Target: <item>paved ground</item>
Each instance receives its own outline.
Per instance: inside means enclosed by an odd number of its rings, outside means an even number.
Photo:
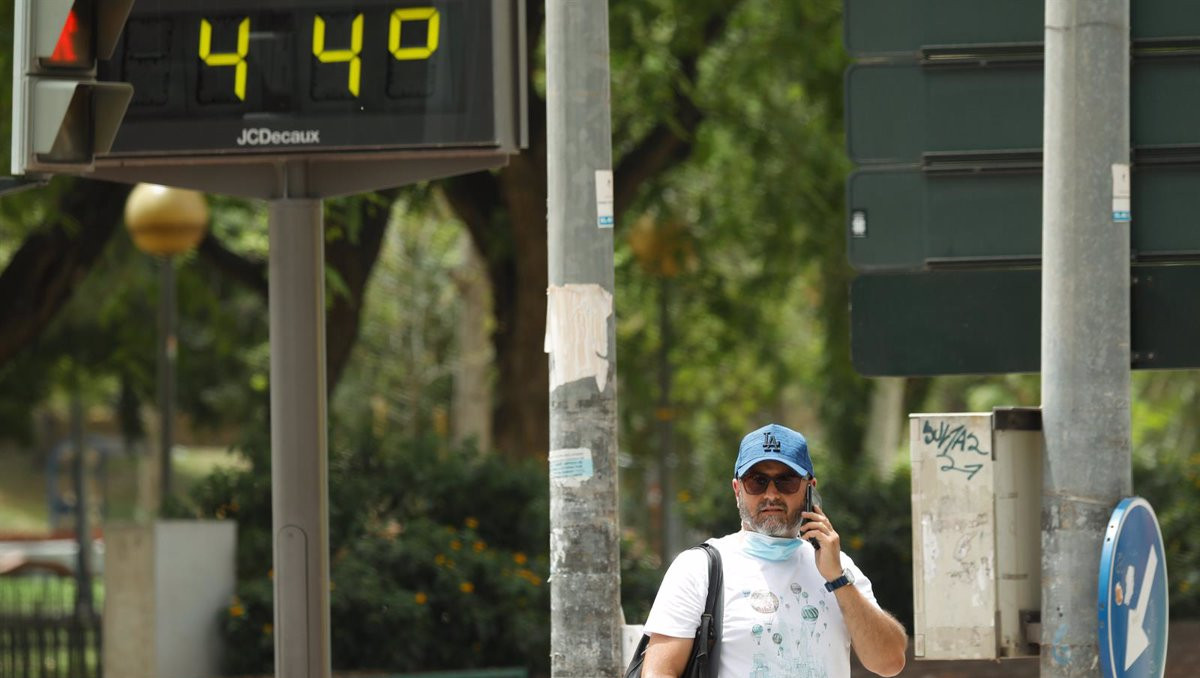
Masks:
[[[1039,678],[1039,663],[1037,659],[1006,660],[1001,662],[979,661],[915,661],[910,652],[906,668],[899,676],[903,678]],[[1169,634],[1167,666],[1164,678],[1197,678],[1200,674],[1200,620],[1171,623]],[[875,675],[855,664],[851,678],[869,678]]]

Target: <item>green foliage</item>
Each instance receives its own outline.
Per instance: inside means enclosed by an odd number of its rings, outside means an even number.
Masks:
[[[1166,554],[1171,618],[1176,619],[1194,619],[1200,616],[1200,507],[1200,454],[1194,454],[1189,458],[1173,458],[1156,463],[1134,459],[1134,493],[1147,499],[1155,509],[1161,528]]]
[[[513,464],[469,449],[447,450],[439,439],[405,440],[358,431],[344,432],[353,445],[331,452],[330,483],[331,600],[333,659],[336,668],[396,671],[518,665],[545,672],[548,654],[547,497],[543,471],[526,464]],[[270,580],[271,547],[269,478],[262,468],[220,473],[203,482],[193,495],[193,516],[237,518],[239,526],[239,598],[231,604],[226,625],[231,673],[266,673],[271,671],[272,590]]]
[[[819,485],[823,506],[840,535],[843,549],[871,580],[875,596],[883,608],[895,616],[912,631],[912,601],[911,481],[907,467],[887,478],[881,478],[877,474],[844,464],[831,464],[822,473]]]

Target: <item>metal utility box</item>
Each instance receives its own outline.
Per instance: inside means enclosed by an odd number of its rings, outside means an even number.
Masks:
[[[142,525],[109,525],[105,527],[107,566],[105,570],[105,599],[103,617],[103,674],[115,678],[207,678],[220,675],[224,643],[221,621],[229,616],[235,590],[236,522],[164,520]]]
[[[1040,410],[1033,408],[999,408],[990,413],[910,414],[910,450],[912,462],[912,499],[914,630],[915,656],[920,659],[994,659],[1038,655],[1037,630],[1040,617],[1040,526],[1043,444]]]

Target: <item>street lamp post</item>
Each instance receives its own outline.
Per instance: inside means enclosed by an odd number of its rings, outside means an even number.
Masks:
[[[173,428],[174,420],[176,337],[175,285],[174,255],[184,253],[195,247],[204,236],[209,217],[207,203],[200,192],[151,184],[138,184],[130,194],[125,207],[125,223],[136,246],[142,251],[160,258],[160,282],[158,368],[158,401],[160,417],[160,484],[159,503],[160,511],[171,491],[171,452],[174,437]]]

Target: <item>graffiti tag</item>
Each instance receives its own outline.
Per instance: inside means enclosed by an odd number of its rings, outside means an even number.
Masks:
[[[923,441],[927,445],[934,445],[938,451],[937,457],[945,461],[938,469],[943,472],[950,471],[966,473],[969,481],[983,467],[983,463],[970,461],[962,462],[952,454],[959,453],[990,457],[990,451],[981,448],[981,443],[978,437],[961,424],[953,426],[941,421],[936,428],[927,419],[922,426]],[[967,460],[973,459],[967,455]]]

